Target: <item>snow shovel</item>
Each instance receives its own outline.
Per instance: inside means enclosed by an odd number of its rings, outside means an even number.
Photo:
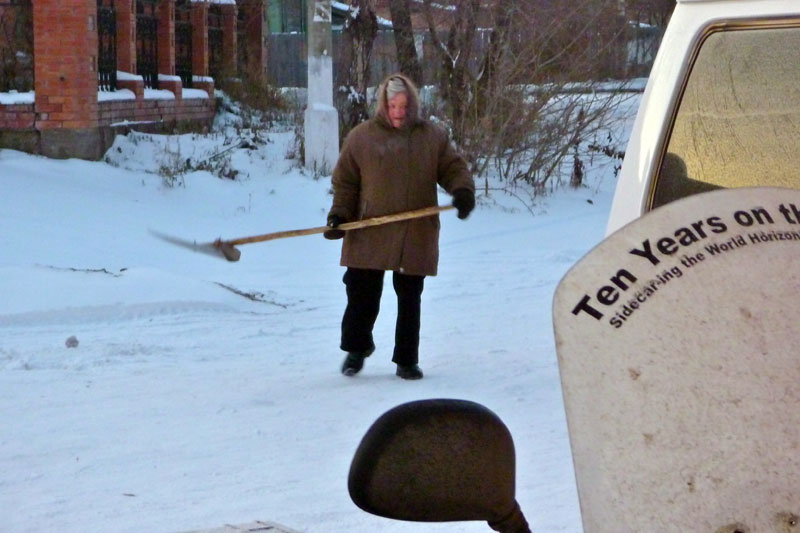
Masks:
[[[163,240],[176,245],[188,248],[196,252],[206,253],[217,257],[222,256],[229,261],[234,262],[239,260],[241,252],[235,247],[239,245],[321,233],[331,229],[328,225],[316,227],[282,231],[259,235],[226,240],[219,239],[208,243],[197,243],[162,233],[154,230],[149,230],[153,235]],[[454,206],[434,206],[340,224],[336,229],[345,231],[380,225],[417,218],[432,216],[444,211],[454,209]]]

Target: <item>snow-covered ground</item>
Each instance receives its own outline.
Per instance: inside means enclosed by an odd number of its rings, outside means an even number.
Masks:
[[[395,299],[388,276],[375,336],[378,349],[357,377],[340,375],[339,326],[346,298],[338,259],[340,243],[315,235],[241,246],[242,258],[237,264],[177,247],[153,237],[151,229],[203,242],[322,225],[330,202],[330,179],[302,172],[290,158],[292,133],[274,131],[266,142],[232,150],[231,166],[240,172],[235,180],[221,179],[201,170],[176,177],[177,187],[167,187],[157,170],[190,158],[197,161],[233,143],[233,130],[207,137],[130,135],[118,138],[104,162],[58,161],[0,149],[0,531],[119,532],[171,532],[269,519],[303,532],[489,531],[485,523],[424,524],[393,521],[365,514],[351,502],[346,489],[349,464],[361,437],[378,415],[403,402],[426,398],[458,398],[479,402],[498,414],[512,431],[517,451],[517,498],[534,532],[579,532],[581,525],[552,332],[551,302],[556,284],[569,267],[602,238],[614,183],[613,164],[596,159],[581,190],[562,189],[536,202],[533,215],[511,196],[494,192],[463,222],[450,211],[442,215],[440,275],[425,280],[420,363],[426,378],[412,383],[396,378],[391,360]],[[623,146],[636,98],[618,135]],[[78,340],[77,348],[65,345],[71,335]]]

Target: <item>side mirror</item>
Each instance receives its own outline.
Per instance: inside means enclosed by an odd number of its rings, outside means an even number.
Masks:
[[[435,399],[410,402],[393,408],[377,419],[366,433],[357,449],[349,472],[348,487],[351,498],[358,507],[375,515],[402,520],[429,522],[484,520],[496,531],[511,533],[530,533],[528,525],[515,498],[515,451],[510,433],[498,416],[480,404],[463,400]]]

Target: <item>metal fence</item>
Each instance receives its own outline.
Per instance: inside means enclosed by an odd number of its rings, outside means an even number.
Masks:
[[[237,12],[237,22],[236,26],[237,30],[237,59],[236,57],[238,71],[240,74],[247,72],[247,66],[249,58],[247,40],[248,10],[240,6]]]
[[[137,73],[143,77],[145,88],[158,89],[158,33],[157,0],[137,0],[136,5],[137,12],[136,21],[136,49]]]
[[[97,0],[98,53],[98,86],[99,90],[108,91],[116,90],[116,84],[117,78],[116,73],[117,69],[116,60],[116,11],[114,5],[113,0]]]
[[[193,50],[192,35],[193,29],[191,15],[191,3],[187,0],[180,0],[176,3],[175,22],[175,72],[181,79],[183,88],[192,88]]]
[[[209,70],[210,75],[215,79],[219,80],[224,78],[223,49],[223,19],[222,8],[217,4],[209,5],[208,22],[208,48]]]
[[[32,90],[34,84],[32,14],[32,0],[0,0],[0,92]],[[271,84],[278,87],[307,87],[306,33],[273,33],[268,36],[267,75]],[[147,88],[158,88],[158,37],[157,0],[136,0],[136,70],[143,78]],[[116,18],[113,0],[97,0],[99,44],[98,57],[98,81],[101,90],[114,90],[116,86]],[[177,0],[175,21],[176,73],[181,77],[184,87],[192,86],[192,32],[190,0]],[[627,64],[622,75],[647,75],[660,41],[661,29],[640,29],[627,42]],[[387,75],[398,70],[393,32],[382,30],[376,35],[371,56],[371,85],[375,85]],[[231,73],[223,72],[223,37],[222,10],[218,4],[211,4],[208,14],[209,72],[217,80]],[[335,86],[342,85],[346,79],[350,60],[350,37],[340,30],[332,33],[333,82]],[[422,34],[420,45],[423,78],[426,83],[432,83],[438,74],[439,60],[428,35]],[[249,50],[245,45],[245,10],[240,9],[237,23],[238,41],[236,66],[240,72],[244,72]],[[479,33],[478,50],[487,45],[488,34]]]
[[[31,0],[0,0],[0,92],[7,92],[13,90],[24,92],[33,90],[34,80],[34,71],[32,17],[32,5]]]

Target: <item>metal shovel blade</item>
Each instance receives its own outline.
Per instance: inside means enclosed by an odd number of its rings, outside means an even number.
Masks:
[[[150,229],[149,232],[154,236],[168,243],[186,248],[195,252],[206,254],[219,258],[221,256],[230,261],[238,261],[241,252],[233,246],[219,239],[213,242],[202,243],[192,240],[188,240],[154,230]]]

